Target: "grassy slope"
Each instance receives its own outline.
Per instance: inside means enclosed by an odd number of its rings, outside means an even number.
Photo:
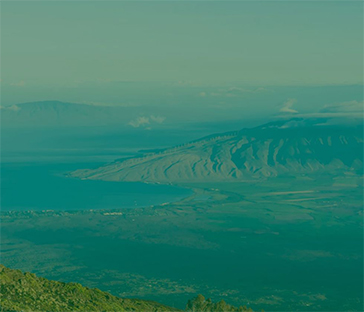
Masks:
[[[145,312],[174,311],[182,311],[156,302],[136,299],[122,299],[100,290],[96,288],[92,289],[83,286],[77,283],[66,283],[48,280],[44,278],[38,277],[34,274],[11,269],[0,264],[0,311],[12,312],[23,311],[120,311],[141,311]],[[206,300],[202,295],[199,295],[187,303],[186,312],[239,312],[246,311],[254,312],[250,309],[245,307],[234,307],[222,301],[214,303],[209,299]]]
[[[0,264],[0,306],[1,311],[156,311],[179,311],[177,309],[165,306],[156,302],[134,299],[122,299],[97,289],[91,289],[76,283],[67,283],[52,281],[38,277],[34,274],[30,273],[24,273],[19,270],[9,269]]]

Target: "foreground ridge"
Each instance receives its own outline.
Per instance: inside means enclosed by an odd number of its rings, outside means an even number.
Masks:
[[[188,301],[186,308],[186,312],[242,312],[246,311],[249,312],[253,312],[252,308],[248,308],[245,306],[235,307],[226,303],[224,300],[222,300],[216,303],[212,302],[211,299],[207,299],[203,296],[202,295],[198,295],[197,297],[193,299]]]
[[[159,303],[151,301],[135,299],[122,299],[95,288],[93,289],[83,286],[77,283],[66,283],[48,280],[37,276],[31,273],[23,273],[22,271],[10,269],[0,264],[0,311],[93,311],[149,311],[153,312],[166,311],[182,311],[177,309],[163,305]]]
[[[35,274],[12,269],[6,267],[0,264],[0,311],[7,312],[30,311],[101,311],[135,311],[148,312],[183,311],[153,301],[134,299],[123,299],[112,295],[96,288],[92,289],[77,283],[67,283],[49,280],[41,277],[37,277]],[[244,306],[239,308],[232,306],[222,300],[214,304],[210,299],[205,299],[202,295],[198,295],[195,299],[189,300],[186,306],[186,312],[242,312],[244,311],[253,312],[253,310]]]

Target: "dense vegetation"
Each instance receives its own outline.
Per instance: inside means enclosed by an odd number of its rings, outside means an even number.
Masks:
[[[83,286],[77,283],[66,283],[48,280],[37,276],[31,273],[24,273],[19,270],[10,269],[0,264],[0,311],[8,312],[27,311],[134,311],[141,311],[145,312],[150,311],[156,312],[163,311],[181,311],[161,304],[156,302],[136,299],[122,299],[97,289],[91,289]],[[230,312],[253,311],[245,307],[236,308],[222,301],[214,303],[209,299],[206,300],[202,295],[198,295],[195,299],[189,300],[186,307],[186,311],[191,312]]]
[[[165,306],[156,302],[134,299],[122,299],[97,289],[92,289],[85,287],[77,283],[67,283],[52,281],[39,277],[31,273],[24,273],[19,270],[13,270],[0,265],[0,303],[1,311],[101,311],[179,311],[176,309]]]
[[[244,306],[244,307],[241,306],[238,308],[228,304],[223,300],[219,301],[220,302],[214,303],[210,300],[212,299],[205,299],[202,295],[198,295],[197,297],[193,299],[188,301],[186,308],[186,312],[237,312],[250,311],[252,312],[253,310]]]

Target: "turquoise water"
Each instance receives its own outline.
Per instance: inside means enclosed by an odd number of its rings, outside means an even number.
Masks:
[[[177,201],[191,194],[190,190],[172,186],[164,185],[156,185],[133,182],[115,182],[82,180],[64,177],[65,172],[81,168],[89,168],[97,166],[101,164],[53,164],[55,163],[41,164],[37,163],[17,164],[6,163],[1,165],[1,208],[3,211],[14,210],[78,210],[127,208],[155,205],[167,202]]]
[[[8,245],[2,250],[2,262],[7,266],[31,271],[48,278],[71,282],[77,281],[88,287],[96,287],[123,297],[131,297],[123,294],[133,291],[132,297],[156,300],[169,305],[183,308],[188,299],[200,293],[215,300],[223,300],[236,305],[247,304],[256,310],[275,311],[360,311],[363,305],[363,228],[355,216],[341,217],[337,224],[332,224],[330,212],[315,215],[318,220],[292,223],[269,222],[245,213],[226,213],[215,216],[207,212],[196,216],[204,220],[191,230],[185,223],[188,217],[142,219],[134,228],[134,216],[121,220],[90,215],[67,217],[61,223],[59,218],[14,219],[2,226],[2,240]],[[80,168],[90,168],[99,164],[5,164],[2,168],[1,186],[3,210],[35,210],[106,209],[144,206],[177,200],[190,194],[189,190],[171,186],[136,183],[93,181],[64,178],[64,172]],[[194,239],[202,237],[201,241],[212,242],[212,247],[193,245]],[[280,235],[257,234],[263,228]],[[164,243],[168,236],[178,238],[174,244]],[[225,231],[224,227],[246,229],[251,231]],[[185,237],[191,240],[191,247],[182,245]],[[152,292],[147,291],[149,283],[157,281]],[[211,200],[205,196],[199,196],[195,202]],[[179,285],[188,285],[186,290]],[[349,204],[349,197],[344,201]]]

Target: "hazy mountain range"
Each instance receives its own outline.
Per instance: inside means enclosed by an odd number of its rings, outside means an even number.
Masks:
[[[258,127],[232,132],[212,135],[180,146],[147,153],[140,157],[119,159],[115,162],[93,170],[77,170],[70,175],[84,179],[97,179],[115,181],[139,181],[169,183],[199,181],[231,181],[272,177],[287,174],[300,174],[307,175],[324,172],[332,174],[346,173],[353,174],[361,174],[363,163],[363,131],[362,126],[350,126],[327,119],[293,119],[269,123]]]
[[[36,102],[23,103],[10,106],[1,106],[2,127],[37,127],[84,126],[91,126],[95,125],[100,126],[107,124],[127,123],[129,118],[135,114],[135,108],[131,107],[127,108],[128,114],[125,113],[125,107],[121,106],[107,106],[83,104],[71,103],[56,101],[42,101]]]
[[[190,127],[209,127],[210,123],[218,124],[221,129],[233,129],[240,126],[243,122],[239,116],[243,116],[242,112],[237,112],[234,117],[222,116],[222,112],[218,109],[213,110],[209,107],[196,108],[195,102],[190,100],[183,105],[177,107],[174,103],[169,104],[163,103],[158,104],[154,103],[149,105],[140,103],[129,104],[109,105],[94,103],[73,103],[49,100],[51,101],[43,101],[29,102],[4,106],[0,106],[1,118],[1,127],[6,129],[11,128],[20,128],[29,127],[33,128],[86,127],[125,127],[131,129],[144,129],[148,130],[162,128],[170,128],[185,127],[186,123]],[[253,124],[245,119],[245,123]],[[231,126],[226,123],[233,123]]]
[[[239,120],[230,121],[225,119],[217,121],[202,120],[194,121],[179,117],[183,115],[174,107],[153,105],[149,106],[84,104],[55,101],[37,101],[5,106],[0,106],[1,128],[1,155],[8,161],[13,161],[14,156],[28,159],[32,155],[38,155],[42,157],[46,155],[56,155],[60,159],[65,156],[73,155],[78,153],[82,155],[107,154],[122,150],[156,148],[171,146],[199,138],[213,132],[219,132],[232,130],[240,127],[247,121]],[[199,114],[194,114],[190,111],[191,118],[198,118]],[[260,122],[250,121],[255,125]],[[119,156],[112,156],[108,161]],[[181,110],[188,111],[188,107]]]

